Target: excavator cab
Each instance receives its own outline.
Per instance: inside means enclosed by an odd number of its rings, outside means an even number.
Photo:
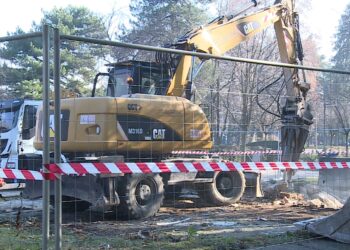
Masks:
[[[109,67],[108,73],[99,73],[96,75],[94,83],[93,96],[94,94],[97,82],[99,76],[103,75],[108,77],[108,83],[106,91],[106,96],[117,97],[132,94],[164,95],[165,95],[170,81],[169,71],[167,67],[159,63],[139,61],[131,60],[133,61],[127,61],[108,64],[105,66]]]

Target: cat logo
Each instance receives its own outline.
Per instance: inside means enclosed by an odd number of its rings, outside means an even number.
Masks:
[[[164,140],[165,138],[165,131],[167,130],[163,129],[153,129],[153,139],[158,140]]]
[[[137,104],[127,104],[127,107],[129,111],[140,111],[141,110],[141,106]]]
[[[260,24],[257,22],[242,22],[237,25],[239,30],[240,30],[240,32],[244,34],[246,36],[250,34],[252,32],[260,28]]]

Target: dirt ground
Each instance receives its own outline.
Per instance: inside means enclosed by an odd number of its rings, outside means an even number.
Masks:
[[[82,214],[69,214],[64,217],[64,228],[77,234],[109,238],[117,236],[120,240],[118,248],[149,249],[157,248],[162,249],[181,249],[185,248],[196,249],[240,249],[260,247],[298,241],[318,237],[297,229],[292,223],[299,221],[329,215],[337,211],[333,209],[315,208],[302,201],[298,201],[285,204],[283,200],[276,200],[272,202],[264,199],[253,201],[245,200],[233,205],[222,207],[209,207],[192,200],[184,199],[176,201],[167,201],[156,216],[147,219],[134,221],[115,221],[113,214],[105,215],[89,212]],[[112,242],[109,246],[113,246]]]
[[[85,212],[81,214],[76,213],[72,214],[66,214],[64,218],[64,223],[66,226],[83,227],[86,231],[100,232],[103,234],[122,235],[133,234],[141,230],[156,231],[162,231],[163,233],[168,230],[181,229],[191,226],[197,229],[197,233],[207,234],[219,232],[223,233],[228,232],[245,232],[249,234],[250,229],[254,229],[254,235],[257,229],[263,232],[269,233],[277,227],[281,233],[282,228],[292,228],[294,222],[328,215],[334,213],[336,209],[316,208],[308,205],[302,202],[286,204],[279,200],[272,202],[264,199],[253,201],[246,200],[229,206],[217,207],[209,207],[204,204],[199,204],[192,200],[184,199],[176,201],[166,201],[156,216],[147,219],[134,221],[114,221],[114,214],[103,214],[92,212]],[[75,219],[74,223],[71,223],[73,215]],[[100,223],[100,220],[109,222],[104,223]]]
[[[212,207],[199,203],[197,199],[183,198],[179,200],[165,201],[159,212],[153,217],[147,219],[123,221],[117,220],[114,213],[105,214],[89,211],[64,214],[63,219],[63,249],[210,249],[250,249],[259,247],[276,246],[293,242],[301,242],[312,239],[317,239],[320,237],[297,229],[292,223],[300,221],[332,214],[337,210],[333,209],[316,207],[304,200],[290,198],[287,203],[285,198],[280,198],[273,200],[264,199],[252,200],[246,199],[236,204],[220,207]],[[37,249],[40,245],[40,213],[35,213],[27,209],[22,210],[20,215],[16,212],[15,205],[10,205],[14,208],[10,211],[2,211],[0,218],[0,249],[8,248],[9,244],[20,244],[19,249]],[[52,216],[52,231],[54,227],[53,216]],[[12,227],[12,231],[5,230]],[[39,206],[37,201],[34,205]]]

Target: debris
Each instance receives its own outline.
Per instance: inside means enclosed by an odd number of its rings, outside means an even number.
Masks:
[[[138,234],[137,234],[139,238],[144,239],[150,238],[152,235],[150,231],[146,230],[142,230],[138,231]]]
[[[290,203],[290,200],[286,197],[284,197],[280,203],[281,205],[285,205]]]
[[[239,207],[239,204],[235,203],[228,205],[231,207],[235,207],[235,208]]]
[[[308,225],[311,223],[318,221],[326,217],[324,216],[322,217],[309,219],[307,220],[299,221],[292,224],[298,228],[298,229],[302,230],[306,230]]]
[[[317,199],[314,199],[309,201],[309,206],[312,208],[323,208],[321,200]]]
[[[285,198],[291,198],[291,193],[283,192],[281,192],[280,195],[281,198],[287,197]]]
[[[309,231],[313,233],[327,237],[335,240],[341,242],[349,244],[350,242],[350,199],[348,199],[343,208],[338,211],[334,214],[314,221],[309,223],[306,223],[305,228]]]
[[[18,208],[28,209],[35,210],[41,210],[42,206],[42,200],[40,199],[35,200],[23,199],[15,199],[17,200],[12,200],[1,202],[0,207],[0,211],[9,211],[18,210]]]
[[[172,242],[176,242],[174,243],[186,240],[186,238],[182,236],[178,236],[170,235],[169,237],[171,241]]]
[[[258,217],[257,220],[260,221],[267,221],[269,220],[263,217]]]
[[[273,202],[272,200],[272,205],[277,206],[275,205],[280,205],[280,201],[276,200],[274,200]]]
[[[301,194],[295,193],[285,192],[281,192],[280,195],[281,198],[285,198],[285,197],[289,199],[287,200],[304,200],[304,196]]]
[[[228,227],[237,225],[237,223],[236,222],[224,221],[216,221],[209,223],[214,226],[221,227]]]
[[[282,192],[286,192],[288,190],[287,183],[282,181],[277,183],[270,185],[272,184],[266,184],[265,182],[265,185],[269,185],[263,188],[265,198],[271,199],[274,200],[280,197],[280,193]]]
[[[108,244],[103,244],[99,246],[99,249],[103,249],[103,250],[107,249],[111,249],[110,245]]]
[[[161,226],[167,226],[181,223],[191,220],[191,218],[186,218],[182,220],[173,221],[159,222],[156,223],[156,225]]]
[[[310,206],[314,208],[323,208],[340,209],[343,205],[337,198],[325,192],[320,192],[313,196],[313,199],[309,201],[309,206]]]

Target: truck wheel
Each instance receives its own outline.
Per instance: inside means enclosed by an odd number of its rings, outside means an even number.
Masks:
[[[237,202],[242,196],[244,192],[245,188],[245,178],[243,172],[234,171],[236,172],[215,172],[212,183],[208,183],[201,185],[198,191],[200,198],[212,205],[219,205],[217,206],[228,205]]]
[[[118,193],[120,200],[120,204],[117,209],[117,214],[119,218],[124,219],[135,219],[146,218],[155,215],[159,209],[162,204],[164,196],[164,187],[161,176],[157,174],[134,174],[123,177],[123,178],[119,183],[118,189]]]

